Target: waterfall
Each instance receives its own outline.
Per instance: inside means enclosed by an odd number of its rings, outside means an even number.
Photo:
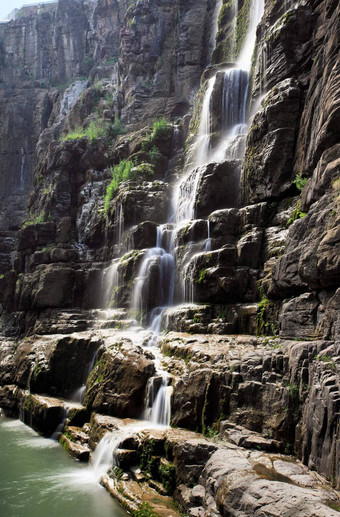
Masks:
[[[134,426],[128,426],[123,430],[115,431],[104,436],[98,445],[91,459],[91,468],[100,476],[116,463],[115,452],[128,433],[154,426],[169,426],[171,415],[171,397],[172,393],[171,376],[163,369],[161,364],[163,357],[157,345],[164,309],[173,303],[176,270],[175,259],[175,237],[184,222],[195,218],[195,203],[200,177],[205,165],[213,161],[221,161],[226,159],[240,159],[243,154],[245,137],[247,130],[247,117],[246,112],[249,82],[249,73],[251,58],[255,42],[256,28],[263,12],[263,0],[253,0],[251,5],[250,24],[244,47],[236,67],[220,70],[208,81],[202,104],[202,109],[192,166],[174,188],[172,197],[169,203],[169,215],[167,224],[157,226],[156,246],[145,251],[136,279],[132,295],[131,308],[139,314],[141,321],[147,312],[150,312],[147,343],[145,348],[153,354],[156,373],[148,382],[146,393],[144,416],[145,420]],[[194,255],[187,260],[184,269],[183,296],[184,300],[194,301],[193,262]],[[221,104],[221,120],[217,123],[212,116],[212,106],[215,95],[221,97],[217,99]],[[116,221],[116,237],[120,243],[124,226],[122,207],[121,206]],[[209,220],[207,220],[207,237],[202,251],[209,252],[212,248],[212,243]],[[117,271],[113,263],[106,274],[108,278],[112,278],[112,286],[117,282]],[[174,136],[174,146],[176,150],[179,145],[179,128],[175,125]],[[217,137],[212,138],[212,132],[217,132]]]
[[[199,167],[205,165],[209,160],[210,143],[211,133],[211,100],[216,78],[215,76],[209,80],[207,89],[203,100],[200,123],[197,136],[196,150],[194,162],[194,167]]]
[[[166,372],[160,372],[159,376],[150,379],[147,392],[147,400],[150,404],[146,407],[145,414],[145,419],[153,424],[164,426],[170,426],[171,410],[171,395],[173,390],[172,386],[169,385],[170,377]]]
[[[210,232],[210,222],[208,218],[207,223],[207,237],[205,245],[205,250],[206,252],[210,252],[212,248],[212,244]]]
[[[27,156],[26,151],[24,147],[21,147],[20,153],[21,157],[20,176],[20,190],[23,190],[25,186],[26,164]]]
[[[145,420],[155,425],[159,425],[168,427],[170,425],[171,413],[171,397],[173,390],[171,383],[171,376],[163,370],[161,365],[162,355],[157,347],[153,347],[154,342],[149,340],[148,347],[153,354],[155,358],[156,375],[148,380],[144,416]]]
[[[86,383],[88,378],[94,367],[96,361],[97,353],[98,350],[96,350],[91,361],[89,366],[86,371],[85,374],[84,384],[79,388],[71,395],[70,400],[77,403],[83,404],[83,401],[86,389]]]
[[[160,311],[172,303],[174,289],[175,267],[174,256],[170,249],[166,250],[163,246],[166,246],[168,227],[167,225],[161,225],[157,227],[156,247],[149,249],[146,253],[143,259],[138,272],[135,285],[133,290],[132,301],[132,308],[138,315],[142,317],[144,313],[148,308],[148,301],[151,277],[151,269],[157,265],[158,278],[157,291],[154,300],[157,303],[155,307],[157,314],[153,315],[158,318]],[[151,318],[151,327],[154,324]]]
[[[220,131],[222,136],[219,144],[211,154],[211,161],[221,162],[225,159],[242,159],[245,146],[242,146],[242,138],[245,139],[247,132],[246,116],[247,102],[249,87],[249,72],[238,68],[232,68],[224,72],[222,96],[222,118]]]
[[[252,0],[250,6],[249,23],[246,37],[245,42],[238,58],[237,63],[239,67],[245,70],[250,70],[251,66],[251,62],[253,51],[255,46],[256,38],[256,30],[259,23],[260,22],[264,12],[264,0]]]
[[[105,268],[103,272],[103,276],[102,280],[103,284],[102,293],[103,291],[103,304],[105,308],[109,308],[110,306],[115,305],[116,297],[116,292],[119,286],[119,279],[118,268],[120,263],[120,259],[114,259],[111,263],[109,267]]]
[[[59,441],[60,436],[61,437],[65,424],[66,421],[69,415],[69,408],[64,403],[64,411],[63,418],[61,422],[57,427],[53,434],[52,433],[51,439]]]
[[[134,422],[134,423],[126,424],[122,427],[111,432],[106,433],[100,441],[91,457],[90,463],[89,467],[99,481],[104,474],[113,466],[117,466],[116,452],[120,445],[129,435],[134,434],[144,429],[146,429],[145,422]]]

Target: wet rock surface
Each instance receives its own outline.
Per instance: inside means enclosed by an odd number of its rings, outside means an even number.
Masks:
[[[249,2],[241,2],[237,13],[229,1],[167,2],[161,0],[77,2],[60,0],[57,4],[24,8],[20,17],[0,26],[0,107],[4,119],[0,131],[0,324],[0,406],[48,437],[64,422],[62,443],[72,456],[85,462],[106,433],[123,434],[116,452],[117,466],[101,480],[107,489],[133,512],[148,504],[160,515],[177,517],[180,513],[172,505],[172,497],[189,516],[334,517],[339,513],[339,444],[340,337],[339,256],[339,92],[338,32],[339,6],[335,0],[291,3],[278,0],[267,3],[258,29],[251,76],[250,108],[255,113],[247,135],[239,133],[234,148],[246,153],[193,167],[182,190],[189,189],[183,203],[192,206],[192,219],[176,221],[176,182],[190,170],[208,79],[217,74],[209,108],[210,150],[222,140],[225,79],[245,37]],[[171,387],[171,424],[179,428],[125,431],[136,423],[119,419],[143,417],[145,406],[154,400],[150,390],[150,377],[158,390],[162,383],[161,366]],[[155,336],[137,325],[154,323],[154,308],[162,332],[157,342],[161,352],[144,348]],[[219,25],[212,67],[202,73],[210,61],[215,20]],[[176,263],[174,278],[162,266]],[[172,307],[166,295],[174,282]]]

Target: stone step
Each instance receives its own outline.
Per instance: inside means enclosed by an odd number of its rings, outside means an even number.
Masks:
[[[162,329],[170,331],[184,332],[202,334],[202,333],[217,334],[256,334],[258,303],[241,304],[209,305],[203,305],[187,304],[169,308],[164,311],[162,317]]]

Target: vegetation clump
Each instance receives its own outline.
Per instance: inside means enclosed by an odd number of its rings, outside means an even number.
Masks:
[[[155,120],[153,126],[153,130],[151,136],[152,141],[154,141],[167,135],[169,128],[168,124],[165,118],[160,119],[162,120]]]
[[[287,229],[293,222],[294,222],[299,219],[305,218],[304,217],[308,214],[306,212],[302,212],[300,208],[301,203],[299,200],[294,211],[292,215],[288,220],[286,224]]]
[[[152,165],[147,163],[143,163],[139,165],[135,166],[133,162],[126,160],[122,160],[120,163],[110,168],[112,179],[110,183],[107,188],[104,200],[104,209],[105,215],[107,215],[111,201],[114,197],[121,183],[130,180],[145,179],[153,175],[154,169]]]
[[[145,503],[142,503],[139,509],[132,512],[132,516],[135,517],[159,517],[159,514],[156,513],[149,504],[144,502]]]
[[[299,191],[301,192],[308,181],[308,178],[303,178],[301,174],[297,174],[293,182]]]
[[[80,127],[76,128],[74,131],[61,138],[61,141],[71,141],[76,140],[87,137],[91,143],[101,137],[107,137],[107,129],[101,122],[97,121],[93,121],[84,129]]]
[[[122,135],[128,133],[125,127],[122,123],[120,119],[116,116],[113,123],[109,124],[102,119],[92,120],[89,125],[85,128],[79,127],[74,130],[61,138],[61,141],[72,141],[77,140],[82,138],[86,138],[92,143],[98,139],[102,137],[115,140],[117,136]]]
[[[33,225],[46,222],[49,220],[49,216],[47,215],[45,211],[41,211],[40,213],[35,216],[31,215],[29,219],[23,223],[23,228]]]

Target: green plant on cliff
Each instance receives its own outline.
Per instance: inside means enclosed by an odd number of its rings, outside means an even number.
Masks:
[[[301,192],[308,181],[308,178],[303,178],[301,174],[297,174],[293,182],[299,191]]]
[[[146,163],[142,163],[136,166],[134,164],[132,161],[122,160],[120,163],[110,168],[112,179],[109,185],[108,185],[104,199],[104,211],[106,216],[109,209],[110,202],[114,197],[121,183],[130,180],[140,180],[149,179],[154,173],[154,168],[152,164]]]
[[[153,129],[151,135],[151,140],[154,141],[166,135],[169,129],[169,126],[165,118],[163,118],[159,120],[155,120],[153,124]]]
[[[61,141],[70,141],[77,140],[83,138],[88,138],[92,143],[96,140],[101,137],[106,137],[108,133],[108,128],[104,125],[103,121],[98,120],[90,121],[90,124],[84,129],[80,127],[77,128],[72,132],[61,138]]]
[[[300,209],[301,201],[298,201],[298,202],[294,211],[292,215],[288,220],[286,224],[287,229],[293,222],[294,222],[299,219],[300,219],[304,218],[307,214],[306,212],[302,212]]]
[[[261,299],[258,306],[257,317],[257,328],[256,332],[258,336],[263,335],[267,329],[270,325],[269,324],[266,320],[267,312],[271,302],[265,294],[262,294]]]
[[[112,179],[110,183],[107,188],[106,194],[104,200],[104,208],[105,214],[107,214],[109,207],[110,202],[113,198],[118,189],[121,182],[128,180],[131,176],[131,171],[134,165],[132,161],[122,160],[120,163],[110,168]]]
[[[207,269],[202,269],[199,274],[198,280],[197,281],[198,283],[202,283],[206,280],[208,272],[207,273]]]
[[[123,135],[127,133],[127,130],[123,124],[118,116],[115,116],[114,122],[111,125],[108,131],[110,137],[114,139],[119,135]]]
[[[45,211],[41,211],[40,213],[34,216],[35,215],[31,215],[29,219],[22,224],[23,228],[25,228],[29,226],[41,223],[47,222],[50,218],[46,213]]]
[[[162,483],[165,489],[169,495],[173,494],[174,491],[176,487],[176,470],[174,465],[171,461],[166,464],[162,464],[162,462],[159,467],[159,475]]]

